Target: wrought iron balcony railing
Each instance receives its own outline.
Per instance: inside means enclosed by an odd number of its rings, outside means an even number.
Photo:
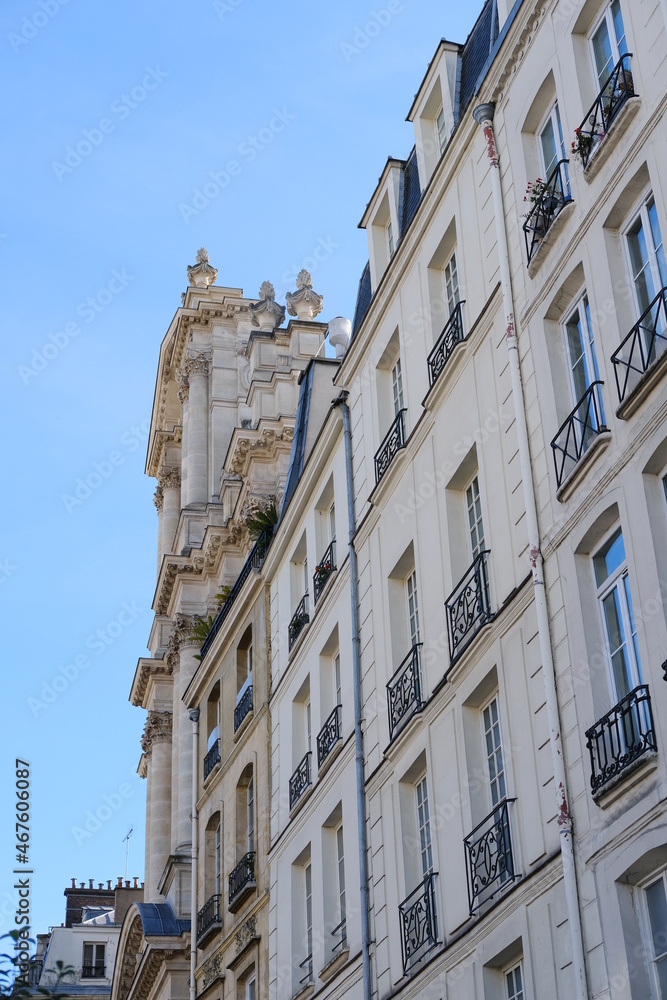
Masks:
[[[289,781],[289,802],[290,810],[295,806],[306,790],[311,784],[311,751],[308,751],[304,756],[291,777]]]
[[[394,738],[409,718],[423,707],[420,655],[422,643],[414,645],[386,686],[389,721],[390,741]]]
[[[241,691],[236,704],[234,712],[234,733],[238,730],[241,724],[253,709],[253,687],[251,683],[245,689]]]
[[[610,780],[620,774],[643,755],[650,751],[657,751],[657,744],[648,685],[640,685],[627,695],[592,727],[586,733],[591,763],[591,789],[594,794]]]
[[[406,442],[404,415],[408,410],[403,407],[398,413],[375,456],[375,470],[376,486],[381,481],[398,451],[404,447]]]
[[[241,571],[216,617],[212,627],[202,645],[200,651],[202,661],[218,633],[250,574],[254,570],[259,570],[263,562],[273,537],[271,529],[267,529],[258,539],[254,545]]]
[[[220,905],[221,896],[217,894],[210,897],[197,914],[197,942],[199,943],[216,929],[222,926],[222,919]]]
[[[314,981],[313,968],[313,955],[311,952],[299,965],[300,970],[305,970],[305,974],[300,980],[299,984],[301,988],[303,988]]]
[[[614,366],[617,390],[620,404],[634,391],[646,373],[667,351],[667,287],[663,287],[610,358]]]
[[[320,768],[331,752],[338,741],[342,739],[341,716],[342,706],[337,705],[331,713],[317,736],[317,748],[318,766]]]
[[[428,356],[427,360],[429,377],[429,386],[433,386],[452,355],[455,347],[465,339],[463,328],[461,308],[465,301],[461,301],[456,304],[435,346]]]
[[[297,607],[288,626],[288,648],[291,650],[306,624],[310,621],[308,606],[309,602],[309,596],[307,592],[302,598]]]
[[[523,228],[527,255],[527,263],[529,264],[545,236],[563,207],[572,200],[567,169],[568,159],[563,159],[558,162],[551,174],[544,184],[530,211],[523,224]]]
[[[484,550],[477,555],[471,566],[445,602],[449,642],[450,664],[454,662],[464,651],[480,629],[493,618],[490,607],[487,559],[491,550]]]
[[[467,876],[470,914],[494,897],[497,893],[516,878],[513,858],[508,804],[516,800],[505,798],[499,802],[492,812],[464,839],[467,859]]]
[[[220,740],[218,737],[204,758],[203,768],[204,780],[207,779],[217,764],[221,762],[221,757]]]
[[[229,889],[228,904],[230,911],[234,911],[251,890],[255,889],[256,885],[255,878],[255,852],[251,851],[245,854],[229,875]]]
[[[331,932],[334,943],[332,949],[332,953],[334,957],[338,955],[347,948],[347,942],[346,919],[344,916],[341,921]]]
[[[551,443],[554,458],[557,486],[559,488],[597,436],[602,432],[608,430],[604,422],[604,413],[599,387],[605,383],[596,380],[589,387],[557,432]]]
[[[582,165],[586,167],[599,143],[609,131],[615,117],[627,99],[635,95],[630,63],[633,53],[626,53],[614,67],[592,106],[587,113],[577,132],[581,153]]]
[[[404,975],[434,947],[438,944],[438,936],[434,884],[437,873],[429,873],[423,881],[399,906],[403,968]]]
[[[335,557],[335,539],[333,539],[316,567],[313,578],[314,601],[316,605],[325,587],[327,582],[333,572],[336,568]]]
[[[105,966],[96,965],[88,966],[84,965],[82,968],[81,973],[82,978],[105,978]]]

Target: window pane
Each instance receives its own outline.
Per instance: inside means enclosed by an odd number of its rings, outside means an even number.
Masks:
[[[606,18],[605,18],[598,29],[595,33],[592,39],[596,70],[600,87],[606,82],[614,63]]]
[[[625,635],[622,622],[619,591],[617,586],[603,599],[603,606],[612,664],[612,669],[618,698],[620,699],[627,695],[633,687]]]
[[[647,204],[648,213],[651,229],[652,241],[657,263],[660,280],[662,286],[667,285],[667,266],[665,260],[665,253],[663,244],[657,215],[657,211],[654,200],[651,198]]]
[[[663,878],[646,888],[646,893],[651,929],[654,956],[659,957],[667,954],[667,900]]]
[[[640,216],[629,232],[627,238],[631,267],[639,307],[641,314],[645,311],[655,296],[655,290],[650,267],[649,256],[643,222]]]
[[[450,317],[460,299],[459,292],[459,284],[456,257],[453,253],[443,271],[444,277],[445,292],[447,300],[448,310]]]
[[[506,787],[497,698],[494,698],[490,704],[483,710],[483,720],[485,745],[491,801],[494,808],[506,795]]]
[[[619,0],[614,0],[611,6],[611,12],[614,25],[616,40],[620,56],[627,54],[627,44]]]
[[[624,563],[626,558],[622,534],[620,527],[617,531],[605,545],[594,557],[594,563],[596,582],[599,588],[604,583],[606,579]]]
[[[540,139],[544,166],[545,175],[544,180],[547,180],[554,168],[559,158],[557,142],[552,117],[550,116],[540,135]]]
[[[419,835],[420,839],[420,851],[422,867],[422,874],[425,876],[433,870],[429,807],[427,792],[426,776],[416,785],[417,806]]]

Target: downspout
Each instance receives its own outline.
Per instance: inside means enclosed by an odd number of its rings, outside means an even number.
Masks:
[[[362,723],[362,697],[358,567],[354,541],[356,522],[350,422],[350,413],[346,401],[348,393],[344,390],[331,404],[340,408],[343,420],[347,490],[349,533],[348,546],[350,566],[350,578],[355,734],[355,751],[359,864],[360,876],[363,994],[364,1000],[371,1000],[370,931],[370,909],[368,880],[368,852],[366,816],[364,758]]]
[[[575,987],[574,997],[578,1000],[587,1000],[586,972],[574,853],[573,826],[568,804],[565,767],[563,757],[555,669],[553,659],[535,495],[515,322],[500,171],[493,127],[494,104],[487,103],[479,105],[472,113],[476,122],[482,127],[491,168],[491,178],[503,306],[505,315],[506,340],[514,406],[529,545],[529,549],[547,713],[550,730],[550,743],[557,799],[557,812]]]
[[[197,936],[196,932],[197,910],[198,847],[198,817],[197,806],[198,750],[199,724],[200,709],[194,709],[189,712],[189,717],[193,725],[192,787],[192,803],[191,822],[192,826],[191,869],[191,927],[189,1000],[196,1000],[196,988],[195,973],[197,954]]]

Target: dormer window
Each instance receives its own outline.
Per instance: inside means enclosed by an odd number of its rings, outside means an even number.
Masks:
[[[445,120],[444,109],[441,105],[435,117],[435,126],[436,142],[441,156],[443,154],[447,143],[447,139],[445,125]]]
[[[395,248],[394,241],[392,223],[390,219],[386,227],[387,243],[389,258],[393,256]]]

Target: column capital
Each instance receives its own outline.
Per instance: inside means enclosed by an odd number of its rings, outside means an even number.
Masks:
[[[163,466],[159,469],[158,476],[158,489],[162,490],[174,488],[180,488],[181,484],[181,470],[176,467]]]
[[[200,352],[195,355],[185,357],[182,363],[181,370],[189,379],[194,375],[209,375],[211,366],[211,356],[210,352]]]
[[[150,756],[154,743],[171,742],[173,717],[171,712],[166,712],[149,711],[141,741],[141,747],[146,757]]]
[[[158,485],[155,491],[153,499],[154,504],[159,514],[162,511],[164,498],[162,486]]]

